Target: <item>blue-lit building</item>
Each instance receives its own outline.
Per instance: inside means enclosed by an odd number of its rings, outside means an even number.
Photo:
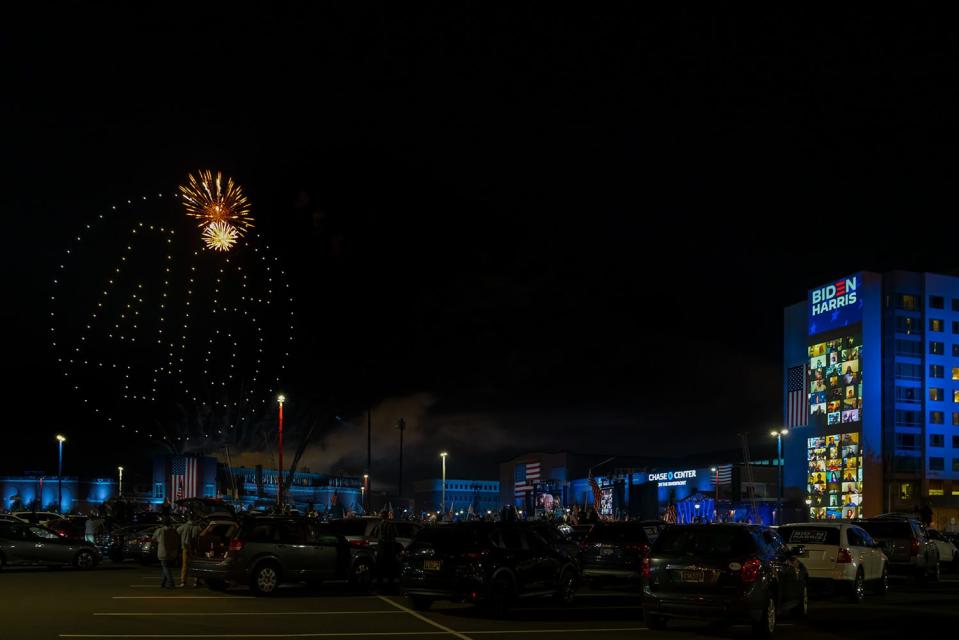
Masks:
[[[912,512],[926,502],[932,507],[937,525],[944,527],[959,516],[959,277],[927,273],[896,271],[885,273],[858,272],[809,290],[807,299],[784,309],[784,424],[793,428],[783,442],[786,453],[786,485],[800,491],[809,502],[809,517],[832,519],[894,511]]]
[[[468,480],[447,478],[446,483],[446,497],[445,510],[468,513],[471,507],[475,514],[482,515],[488,512],[498,513],[503,506],[500,500],[500,483],[495,480]],[[443,497],[443,479],[428,479],[414,482],[414,502],[417,512],[435,512],[441,510]]]
[[[59,485],[57,476],[24,475],[0,477],[0,496],[2,496],[2,508],[13,511],[34,509],[38,510],[59,511],[57,507]],[[63,476],[62,481],[62,512],[87,512],[90,508],[101,504],[116,494],[116,480],[108,478],[80,479],[74,476]]]

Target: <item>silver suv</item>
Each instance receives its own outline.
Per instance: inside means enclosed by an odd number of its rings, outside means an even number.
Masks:
[[[854,522],[855,524],[866,530],[880,545],[888,559],[888,571],[890,575],[905,575],[914,577],[919,580],[927,580],[938,581],[940,574],[940,565],[939,552],[934,541],[930,538],[924,525],[917,519],[904,515],[891,514]]]

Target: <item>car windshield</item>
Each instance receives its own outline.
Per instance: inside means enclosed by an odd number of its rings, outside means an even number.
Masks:
[[[839,529],[831,527],[794,526],[780,528],[780,532],[783,536],[787,544],[800,544],[839,545]]]
[[[857,523],[860,527],[864,529],[874,538],[912,538],[912,530],[908,522],[904,521],[884,521],[876,520],[874,521],[866,521]]]
[[[482,546],[484,541],[487,540],[486,529],[482,529],[472,526],[446,525],[425,527],[419,532],[414,541],[417,546],[428,546],[443,552],[467,552]]]
[[[654,545],[653,554],[696,556],[739,556],[755,552],[755,544],[752,537],[747,530],[736,527],[703,527],[678,526],[665,528]]]

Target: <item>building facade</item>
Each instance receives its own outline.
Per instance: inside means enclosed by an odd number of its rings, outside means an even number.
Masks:
[[[488,512],[497,513],[503,506],[500,500],[500,483],[495,480],[474,480],[446,479],[445,508],[443,504],[443,479],[430,479],[414,482],[414,504],[418,512],[458,512],[469,513],[470,509],[477,515],[483,515]]]
[[[882,274],[863,272],[849,275],[810,290],[806,300],[786,308],[784,318],[784,424],[792,429],[785,439],[787,484],[802,491],[809,502],[809,517],[829,519],[876,515],[885,512],[914,512],[925,503],[932,507],[937,526],[946,527],[959,515],[959,278],[938,274],[894,271]]]
[[[25,475],[0,477],[0,496],[2,496],[2,508],[12,511],[25,510],[34,510],[59,511],[63,513],[79,512],[83,513],[113,497],[116,493],[116,480],[108,478],[82,479],[72,476],[63,476],[61,485],[56,476]],[[61,496],[62,507],[58,508],[58,491]]]

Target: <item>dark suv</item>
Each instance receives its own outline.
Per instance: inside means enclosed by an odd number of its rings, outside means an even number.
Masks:
[[[425,527],[416,537],[406,551],[401,569],[401,587],[415,609],[426,609],[436,600],[462,601],[489,605],[502,612],[517,599],[551,596],[566,604],[572,601],[579,578],[577,567],[569,555],[557,549],[537,534],[533,527],[517,523],[466,522]]]
[[[800,617],[806,614],[808,603],[806,568],[796,559],[805,551],[801,545],[790,550],[775,531],[765,527],[730,524],[672,525],[662,531],[643,564],[643,607],[646,624],[651,629],[664,629],[668,617],[681,617],[713,619],[729,622],[750,622],[757,637],[770,637],[774,631],[778,613],[790,611]]]
[[[580,564],[584,580],[590,580],[595,583],[611,580],[628,581],[641,579],[643,560],[664,526],[662,522],[655,521],[649,522],[632,521],[603,523],[596,524],[589,532],[581,544]]]
[[[248,584],[256,595],[273,595],[281,583],[305,582],[315,584],[327,580],[347,580],[358,589],[367,590],[371,584],[374,561],[373,553],[367,548],[350,545],[344,537],[331,530],[327,525],[304,518],[274,517],[250,517],[243,520],[235,536],[229,542],[225,555],[218,557],[197,557],[192,559],[189,566],[189,575],[206,581],[210,588],[216,590],[223,589],[229,584]]]
[[[857,525],[866,530],[880,545],[888,560],[888,572],[892,575],[904,575],[914,577],[919,580],[927,579],[938,580],[940,576],[939,552],[933,540],[931,540],[924,526],[919,520],[907,516],[886,515],[855,522]]]

